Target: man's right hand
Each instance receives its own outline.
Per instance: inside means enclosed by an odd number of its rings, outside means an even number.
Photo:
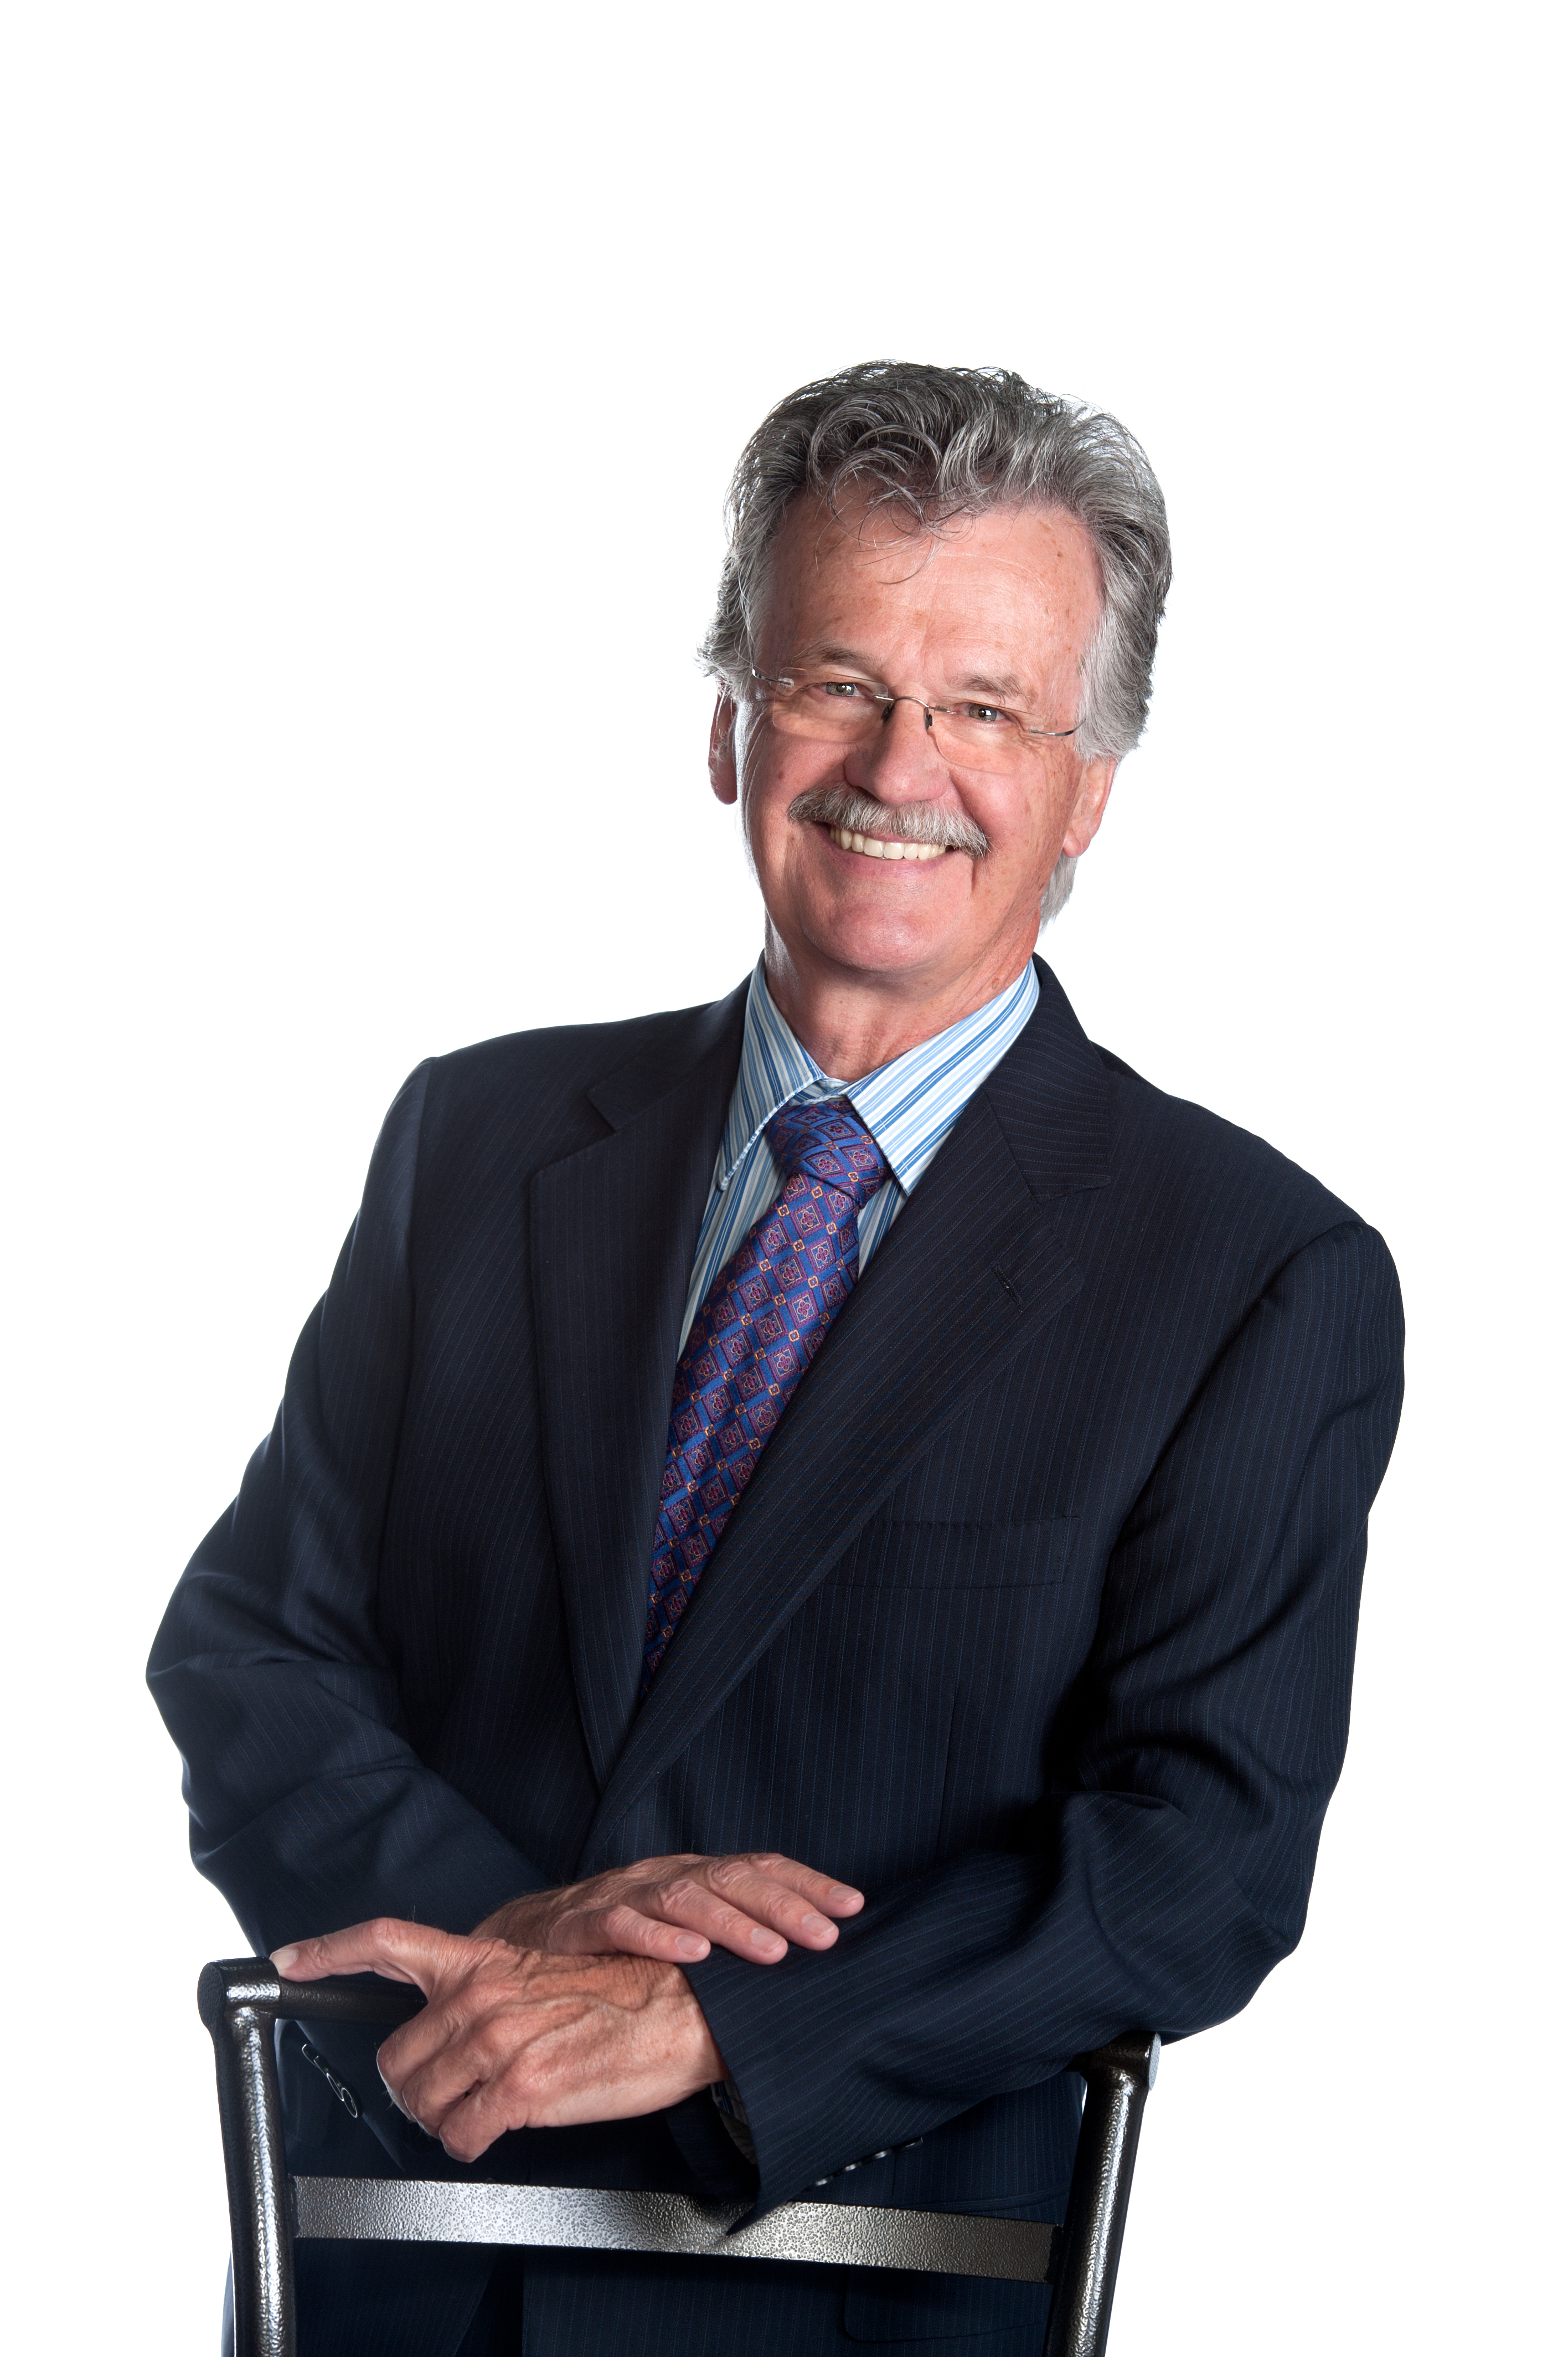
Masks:
[[[475,1928],[474,1938],[503,1940],[519,1948],[557,1954],[627,1953],[682,1964],[703,1960],[715,1944],[746,1960],[768,1964],[780,1961],[791,1943],[810,1950],[825,1951],[839,1938],[836,1921],[855,1915],[865,1904],[862,1892],[775,1852],[712,1857],[685,1855],[650,1858],[577,1883],[509,1901]]]

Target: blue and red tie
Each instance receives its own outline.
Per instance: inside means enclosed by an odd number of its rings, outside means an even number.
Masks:
[[[642,1690],[645,1694],[719,1538],[797,1386],[856,1282],[859,1265],[857,1215],[889,1176],[887,1161],[847,1098],[789,1104],[770,1119],[764,1134],[784,1178],[781,1191],[725,1265],[701,1306],[676,1372],[650,1589]]]

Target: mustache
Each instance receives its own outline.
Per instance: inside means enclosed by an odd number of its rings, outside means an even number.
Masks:
[[[810,789],[793,800],[787,813],[790,823],[811,823],[959,851],[979,860],[989,853],[989,839],[978,825],[956,812],[930,803],[886,805],[845,782]]]

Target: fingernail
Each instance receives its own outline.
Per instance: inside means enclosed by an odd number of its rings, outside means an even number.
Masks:
[[[780,1936],[764,1928],[757,1927],[753,1929],[750,1936],[752,1944],[764,1951],[774,1952],[781,1951],[787,1944]]]
[[[836,1884],[830,1894],[832,1900],[838,1903],[859,1900],[862,1894],[853,1887]]]
[[[828,1919],[822,1915],[812,1912],[806,1915],[802,1920],[802,1929],[815,1936],[832,1932],[835,1928]]]
[[[687,1933],[681,1936],[676,1943],[679,1954],[682,1957],[691,1960],[702,1960],[708,1953],[708,1942],[700,1936]]]
[[[300,1951],[297,1945],[290,1944],[272,1953],[270,1960],[280,1975],[286,1976],[297,1960]]]

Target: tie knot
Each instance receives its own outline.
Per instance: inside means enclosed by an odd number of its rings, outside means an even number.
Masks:
[[[797,1102],[781,1108],[766,1125],[765,1135],[784,1179],[799,1174],[832,1186],[851,1197],[857,1211],[864,1208],[889,1176],[889,1167],[875,1140],[846,1096],[827,1101]]]

